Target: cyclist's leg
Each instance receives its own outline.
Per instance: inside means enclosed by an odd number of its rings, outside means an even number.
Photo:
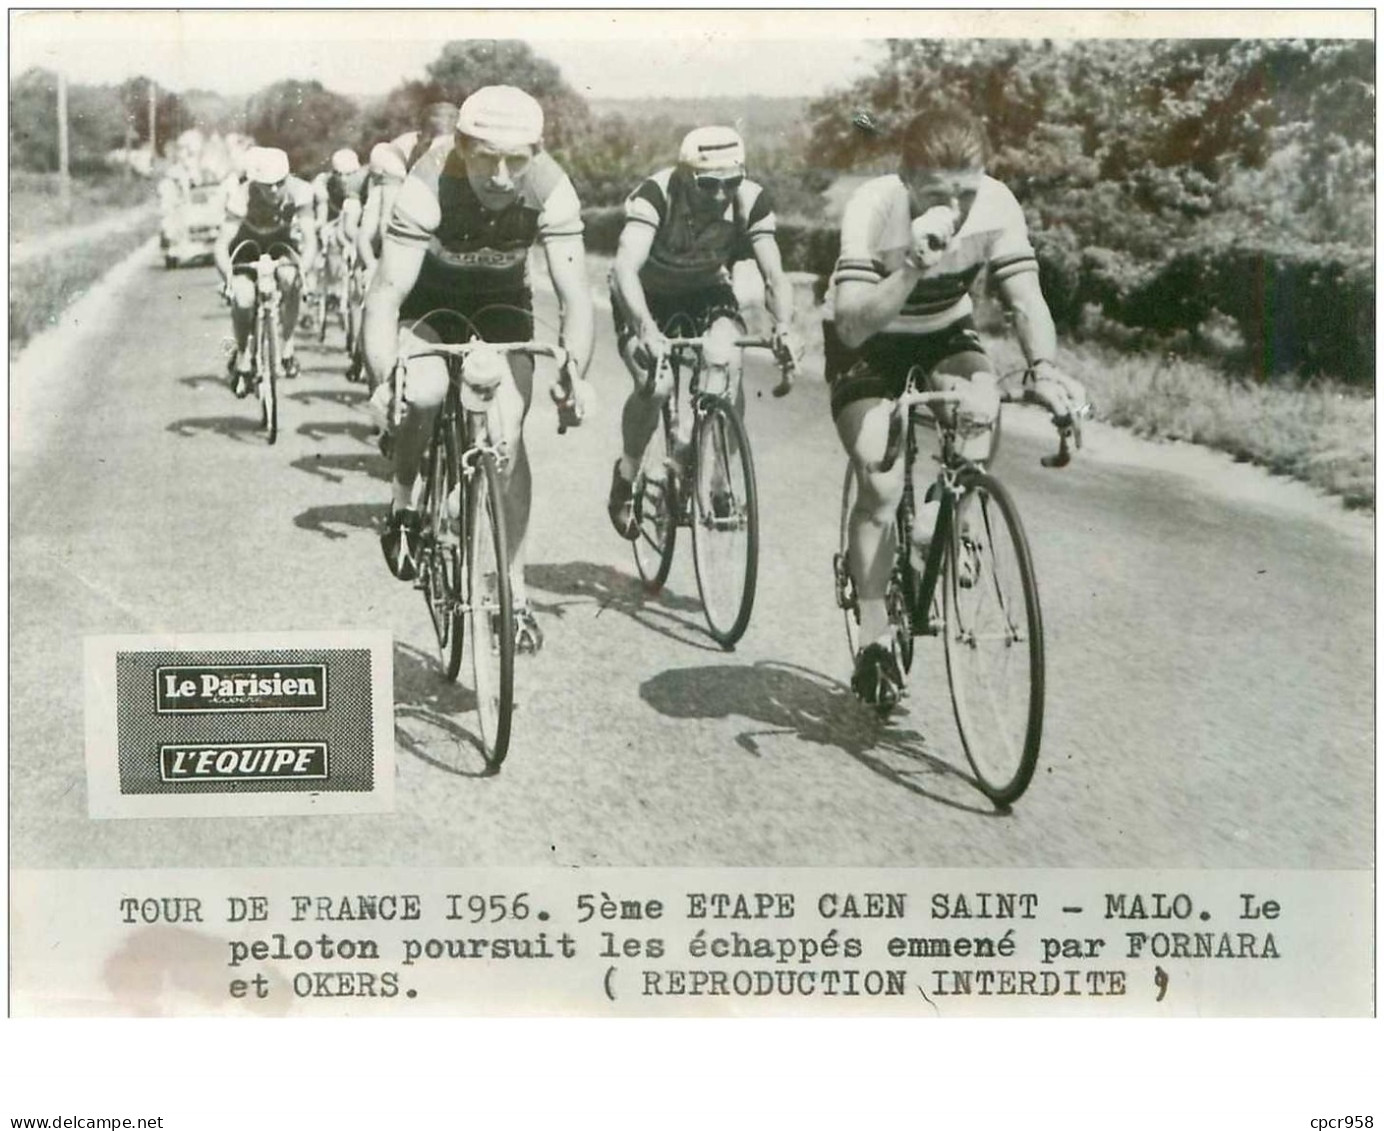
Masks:
[[[650,440],[659,424],[662,409],[671,387],[659,381],[649,388],[647,361],[638,345],[636,328],[616,289],[611,287],[612,313],[617,339],[617,349],[634,383],[622,408],[621,423],[622,446],[620,455],[615,463],[608,500],[608,512],[618,533],[631,540],[637,536],[633,511],[633,483]],[[661,325],[665,322],[651,296],[646,296],[651,312]]]
[[[726,287],[709,296],[708,307],[698,325],[705,325],[706,346],[704,353],[703,389],[723,393],[730,399],[738,416],[743,420],[745,400],[741,375],[741,352],[733,343],[747,332],[731,289]],[[712,471],[713,507],[717,492],[724,492],[724,468],[718,464]],[[733,462],[738,458],[738,448],[733,448],[726,455]],[[729,444],[737,444],[736,436],[728,433],[726,438]]]
[[[412,509],[414,487],[423,453],[431,438],[434,421],[448,389],[447,363],[441,358],[424,358],[409,363],[404,394],[406,409],[394,440],[393,502],[395,509]],[[400,355],[406,355],[410,349],[421,343],[432,343],[441,340],[433,325],[401,322]]]
[[[970,317],[930,337],[929,387],[940,390],[956,389],[967,393],[967,400],[960,408],[963,420],[968,420],[979,428],[992,427],[999,415],[1000,399],[998,378]],[[978,447],[983,454],[988,448],[988,441],[980,439]],[[967,455],[975,459],[974,453],[968,450]]]
[[[860,619],[860,651],[852,686],[869,701],[889,703],[903,680],[893,653],[894,632],[888,621],[886,597],[897,554],[896,513],[903,493],[905,461],[900,457],[887,472],[872,469],[885,455],[894,400],[903,392],[907,370],[908,343],[899,343],[898,348],[873,349],[869,359],[842,346],[831,323],[824,324],[827,374],[831,387],[831,409],[838,436],[853,466],[857,484],[856,499],[847,520],[848,563],[856,590]],[[882,689],[886,678],[895,687],[891,696]]]
[[[298,320],[301,303],[301,274],[297,267],[289,263],[281,263],[276,269],[276,278],[281,296],[281,314],[283,335],[282,348],[285,365],[292,369],[296,369],[296,362],[294,350],[294,335]]]
[[[253,277],[246,273],[249,267],[243,262],[233,263],[233,272],[229,281],[231,312],[235,349],[232,367],[237,373],[248,373],[250,368],[248,349],[254,318],[255,288]],[[233,239],[231,245],[234,249],[252,239],[251,235],[242,228]]]

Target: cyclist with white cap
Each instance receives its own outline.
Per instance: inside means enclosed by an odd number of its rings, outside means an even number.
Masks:
[[[282,263],[277,273],[282,300],[283,358],[285,377],[297,377],[300,367],[292,348],[300,301],[300,273],[310,269],[318,251],[313,222],[313,195],[309,184],[290,174],[288,157],[281,148],[253,147],[246,152],[245,180],[232,186],[227,198],[225,218],[213,249],[213,258],[231,305],[236,350],[228,366],[236,395],[243,397],[249,390],[250,361],[247,348],[254,317],[254,287],[252,279],[243,274],[236,275],[232,255],[237,246],[251,240],[266,254],[276,243],[297,248],[300,266]]]
[[[644,451],[656,427],[668,389],[648,384],[649,365],[667,351],[665,332],[675,318],[691,319],[694,334],[709,336],[708,353],[729,369],[738,411],[744,411],[738,371],[739,355],[731,343],[746,332],[729,272],[738,259],[753,258],[764,279],[767,302],[774,319],[775,351],[797,359],[802,347],[790,327],[794,301],[776,239],[776,219],[770,198],[761,186],[746,177],[745,144],[736,130],[724,126],[707,126],[692,130],[681,143],[677,164],[652,174],[629,195],[611,277],[612,310],[620,353],[635,382],[622,413],[622,453],[615,465],[608,502],[610,518],[620,536],[633,541],[638,535],[633,512],[632,484]]]
[[[566,174],[542,148],[543,111],[535,99],[513,86],[489,86],[472,93],[459,110],[454,147],[434,147],[420,159],[398,194],[387,225],[381,258],[367,299],[364,330],[366,359],[379,396],[388,397],[388,380],[401,344],[406,351],[410,341],[464,340],[474,333],[493,342],[527,341],[533,336],[532,299],[527,270],[528,250],[540,243],[561,309],[561,340],[574,359],[571,394],[579,410],[590,398],[584,378],[592,354],[594,327],[592,300],[586,273],[579,200]],[[410,364],[405,392],[406,413],[394,441],[393,500],[381,543],[389,568],[402,581],[415,577],[419,519],[413,499],[419,464],[448,385],[447,366],[438,358]],[[525,547],[531,497],[531,475],[521,429],[531,398],[534,367],[531,359],[514,355],[508,360],[513,382],[503,387],[503,416],[514,432],[507,438],[506,509],[519,650],[537,651],[543,637],[528,605],[524,577]],[[418,319],[440,309],[458,317]]]
[[[386,217],[392,212],[394,200],[407,175],[404,157],[392,143],[380,142],[371,149],[364,203],[355,241],[357,269],[361,283],[361,294],[368,287],[381,254]],[[363,345],[358,339],[348,370],[348,379],[356,381],[364,367]]]

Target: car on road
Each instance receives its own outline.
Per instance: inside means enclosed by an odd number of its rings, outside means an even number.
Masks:
[[[183,264],[211,260],[216,236],[224,217],[225,193],[220,184],[193,185],[181,190],[175,198],[165,203],[161,227],[160,241],[165,267],[171,269]]]

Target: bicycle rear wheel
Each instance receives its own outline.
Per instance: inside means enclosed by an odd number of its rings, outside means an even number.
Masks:
[[[440,429],[428,462],[421,512],[424,524],[420,570],[420,582],[440,651],[446,679],[456,681],[461,667],[464,635],[460,522],[460,475],[455,443],[446,429]]]
[[[469,647],[483,752],[492,768],[498,768],[507,754],[513,707],[513,668],[515,633],[503,502],[493,454],[481,451],[475,455],[467,490],[465,601],[463,606],[464,636]]]
[[[964,478],[947,544],[943,578],[946,619],[944,635],[947,670],[955,716],[963,747],[982,790],[997,804],[1007,806],[1023,794],[1033,776],[1040,747],[1044,708],[1044,647],[1039,600],[1029,547],[1011,496],[991,475],[977,471]]]
[[[758,523],[756,483],[749,440],[741,421],[729,403],[714,399],[698,414],[693,431],[693,550],[697,581],[710,634],[724,648],[731,649],[746,631],[753,607],[757,579]]]
[[[679,474],[669,446],[668,422],[665,415],[651,437],[632,488],[637,534],[633,547],[636,566],[648,592],[657,592],[666,582],[673,560],[679,516],[682,506]]]

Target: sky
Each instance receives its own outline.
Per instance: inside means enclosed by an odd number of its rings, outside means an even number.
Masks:
[[[886,36],[933,37],[997,36],[1067,38],[1079,36],[1342,34],[1341,20],[1354,19],[1356,34],[1373,35],[1370,10],[1328,16],[1312,11],[1209,12],[914,11],[835,10],[665,11],[330,11],[318,10],[184,11],[32,11],[11,15],[10,36],[12,75],[34,65],[64,69],[72,82],[113,83],[144,73],[176,91],[198,88],[245,95],[283,78],[316,79],[329,89],[352,95],[381,95],[407,79],[419,77],[447,40],[474,38],[522,38],[559,67],[567,81],[588,99],[731,95],[817,96],[872,70]]]
[[[142,73],[175,90],[198,88],[245,95],[283,78],[317,79],[330,89],[350,94],[381,95],[409,78],[419,78],[447,40],[471,38],[522,38],[559,67],[567,81],[588,98],[684,97],[704,94],[814,96],[866,72],[883,51],[879,42],[822,38],[809,27],[787,38],[779,25],[718,15],[689,28],[686,20],[641,19],[616,13],[574,22],[568,13],[528,13],[521,22],[513,15],[411,13],[215,12],[144,12],[33,13],[16,17],[11,34],[13,75],[33,65],[65,69],[71,82],[114,83]]]

